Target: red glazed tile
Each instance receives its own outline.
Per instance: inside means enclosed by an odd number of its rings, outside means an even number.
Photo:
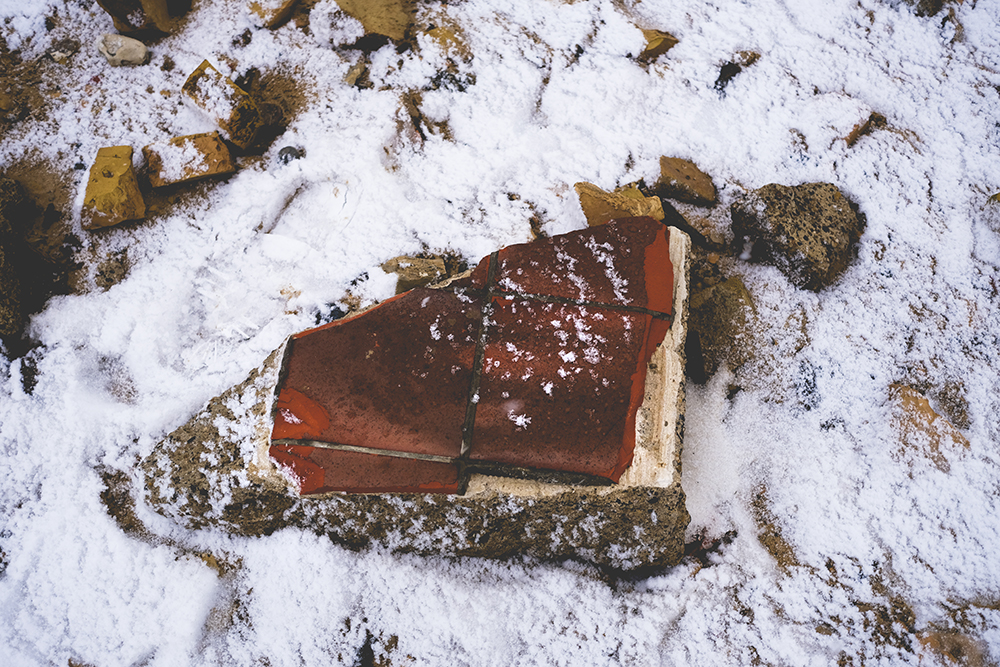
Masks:
[[[671,314],[673,276],[666,226],[651,218],[624,218],[602,225],[554,237],[545,241],[510,246],[500,251],[496,284],[494,288],[523,295],[528,294],[544,295],[597,303],[634,306]]]
[[[642,401],[648,359],[667,331],[668,323],[642,314],[604,308],[494,298],[494,310],[490,318],[470,456],[473,461],[502,463],[515,466],[591,474],[617,480],[631,461],[635,435],[635,413]]]
[[[459,455],[481,312],[481,303],[462,294],[421,288],[400,295],[360,315],[299,334],[293,340],[285,378],[280,395],[272,438],[302,438],[377,449],[455,457]]]
[[[333,492],[366,493],[456,493],[458,489],[458,463],[444,463],[306,446],[286,445],[273,445],[270,449],[271,456],[278,464],[288,468],[299,483],[301,496]]]

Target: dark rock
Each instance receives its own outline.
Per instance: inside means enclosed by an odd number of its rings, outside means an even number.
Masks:
[[[71,57],[79,51],[80,47],[80,41],[73,39],[63,39],[55,44],[47,53],[55,62],[62,63],[66,62]]]
[[[742,66],[734,62],[728,62],[721,67],[719,75],[714,85],[715,89],[722,92],[731,80],[742,71]]]
[[[278,158],[281,163],[286,164],[294,160],[301,159],[304,155],[304,151],[297,147],[291,146],[286,146],[279,150],[278,154]]]
[[[179,10],[177,2],[170,3],[166,0],[97,0],[98,4],[113,18],[115,28],[122,33],[133,33],[141,31],[152,31],[169,33],[173,27],[170,9]]]
[[[864,228],[863,218],[836,186],[828,183],[809,183],[796,186],[769,184],[751,193],[742,200],[732,205],[732,227],[737,245],[744,245],[744,256],[749,251],[750,258],[776,266],[798,287],[817,291],[833,283],[847,268]]]

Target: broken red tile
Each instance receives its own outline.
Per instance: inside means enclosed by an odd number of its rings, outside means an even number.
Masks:
[[[321,494],[335,491],[353,493],[457,493],[459,483],[457,463],[448,463],[298,445],[275,444],[270,447],[270,455],[277,463],[290,471],[297,481],[302,495]]]
[[[446,291],[418,288],[388,301],[356,317],[335,322],[294,336],[287,368],[287,377],[281,390],[273,438],[279,439],[299,422],[321,424],[314,415],[318,405],[327,421],[307,434],[311,440],[410,453],[457,457],[460,451],[481,308],[478,301]],[[307,411],[298,412],[292,390],[309,400]]]
[[[611,309],[520,300],[495,299],[487,336],[470,457],[472,461],[501,463],[513,466],[589,474],[617,480],[630,462],[635,443],[635,413],[643,399],[647,363],[654,349],[663,340],[667,327],[648,315]]]

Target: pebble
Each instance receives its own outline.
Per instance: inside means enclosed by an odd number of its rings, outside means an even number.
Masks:
[[[98,51],[105,57],[112,66],[132,66],[146,64],[150,58],[150,50],[141,42],[132,38],[116,34],[108,33],[101,36],[97,42]]]
[[[293,160],[299,159],[304,156],[304,152],[299,148],[292,146],[286,146],[279,150],[278,157],[282,164],[287,164]]]

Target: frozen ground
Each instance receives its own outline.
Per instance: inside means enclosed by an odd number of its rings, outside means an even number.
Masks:
[[[91,0],[0,0],[0,35],[27,60],[70,35],[85,45],[68,65],[47,64],[42,85],[49,112],[18,122],[0,140],[0,168],[30,158],[71,179],[72,216],[91,258],[125,250],[132,266],[126,279],[108,289],[57,297],[29,325],[37,350],[37,386],[24,393],[21,361],[0,357],[0,550],[0,653],[3,665],[272,665],[360,664],[551,665],[626,664],[996,664],[1000,659],[1000,376],[1000,206],[987,201],[1000,185],[1000,5],[990,0],[955,2],[929,19],[892,0],[656,0],[634,1],[477,0],[422,4],[417,18],[444,14],[460,27],[473,57],[452,83],[423,91],[420,109],[429,122],[447,122],[451,137],[430,131],[424,143],[398,130],[404,92],[430,88],[446,57],[430,38],[402,55],[388,46],[371,55],[370,89],[349,88],[342,79],[360,54],[333,46],[353,38],[357,25],[329,23],[334,4],[320,0],[312,12],[328,22],[307,34],[293,23],[233,43],[252,21],[238,0],[197,1],[182,31],[155,44],[150,66],[110,69],[91,44],[113,24]],[[349,290],[369,301],[392,293],[378,264],[398,254],[450,250],[472,259],[529,236],[533,210],[551,235],[586,225],[571,186],[582,179],[606,188],[656,174],[660,155],[693,158],[720,186],[719,229],[733,200],[764,183],[833,182],[860,205],[868,224],[855,262],[839,282],[818,294],[797,290],[775,269],[723,259],[724,269],[747,280],[763,325],[755,361],[690,388],[684,475],[692,521],[688,537],[715,547],[673,569],[643,579],[617,580],[580,564],[431,559],[346,551],[308,533],[289,530],[255,541],[206,532],[141,539],[124,534],[101,503],[101,468],[130,471],[158,440],[258,364],[288,334],[312,324]],[[234,76],[251,67],[297,80],[307,102],[269,152],[223,184],[195,189],[146,222],[93,235],[78,229],[85,170],[100,146],[149,143],[214,128],[196,109],[178,101],[185,76],[206,58]],[[919,387],[942,413],[947,396],[965,398],[967,444],[944,442],[937,463],[923,446],[902,446],[889,391],[893,382]],[[681,43],[647,68],[633,60],[645,42],[637,26],[671,31]],[[761,54],[721,94],[713,87],[721,66],[744,50]],[[888,125],[848,147],[843,139],[874,110]],[[282,166],[276,152],[289,143],[305,147],[306,158]]]

